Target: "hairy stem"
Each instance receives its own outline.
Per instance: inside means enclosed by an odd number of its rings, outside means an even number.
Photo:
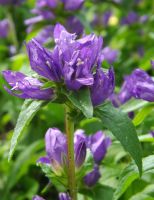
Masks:
[[[69,107],[67,105],[65,108],[65,124],[66,128],[67,142],[68,158],[68,178],[69,190],[71,198],[71,200],[77,200],[77,193],[76,182],[75,171],[75,167],[74,150],[74,123],[72,119],[69,114],[70,114],[71,111]]]

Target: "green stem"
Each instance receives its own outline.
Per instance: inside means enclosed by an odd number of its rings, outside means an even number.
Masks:
[[[88,200],[87,196],[84,196],[84,200]]]
[[[68,185],[71,198],[71,200],[77,200],[77,191],[76,182],[75,171],[75,167],[74,150],[74,123],[71,117],[70,116],[71,111],[69,107],[67,105],[65,108],[65,124],[66,128],[67,142],[68,158]]]
[[[13,44],[15,45],[16,49],[18,49],[19,45],[18,41],[17,36],[16,30],[14,22],[11,11],[10,10],[9,8],[7,11],[7,17],[9,21],[10,26],[10,30]]]

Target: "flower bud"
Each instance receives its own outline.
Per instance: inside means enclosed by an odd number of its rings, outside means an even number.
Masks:
[[[66,193],[59,193],[59,200],[71,200],[70,196]]]
[[[82,130],[78,130],[75,132],[74,143],[75,159],[75,163],[77,168],[78,168],[84,163],[86,155],[86,136],[84,135],[84,131]]]
[[[61,165],[63,165],[63,156],[67,154],[66,138],[64,134],[59,130],[55,128],[49,128],[45,136],[45,141],[46,151],[48,156],[50,160],[55,160]]]
[[[84,178],[84,183],[89,187],[91,187],[95,185],[100,177],[101,177],[99,170],[99,167],[96,165],[93,170],[94,171],[89,172]]]
[[[91,151],[93,155],[94,159],[94,160],[97,164],[101,164],[100,163],[104,157],[106,153],[109,146],[110,146],[111,142],[110,138],[105,136],[102,131],[99,131],[94,134],[95,135],[90,136],[89,140],[89,144],[88,144]]]
[[[110,68],[107,73],[103,72],[103,70],[102,69],[98,69],[94,77],[94,83],[91,89],[91,96],[93,105],[96,106],[102,103],[113,93],[115,84],[114,77],[114,72],[112,68]]]

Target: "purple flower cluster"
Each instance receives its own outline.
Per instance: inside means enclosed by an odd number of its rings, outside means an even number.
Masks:
[[[78,90],[83,87],[89,87],[91,92],[91,96],[92,102],[94,106],[101,104],[105,100],[113,93],[114,87],[114,72],[111,67],[107,72],[102,71],[101,64],[103,58],[101,50],[103,41],[101,37],[97,37],[95,34],[87,35],[80,39],[76,39],[76,35],[68,33],[65,28],[61,24],[56,24],[54,31],[54,38],[56,45],[52,52],[47,49],[43,47],[34,39],[30,41],[27,45],[27,50],[32,70],[33,70],[39,75],[49,81],[59,84],[65,85],[68,90]],[[18,72],[4,71],[3,73],[4,77],[9,84],[13,89],[4,88],[11,94],[17,96],[21,98],[42,99],[51,99],[54,97],[54,93],[53,89],[43,89],[43,83],[35,78],[28,77],[23,74]]]
[[[95,185],[99,178],[100,178],[99,165],[105,156],[106,153],[109,146],[110,146],[111,142],[110,138],[105,136],[102,131],[98,131],[93,135],[87,137],[84,132],[83,130],[78,130],[75,132],[74,141],[75,161],[75,165],[77,169],[80,169],[84,162],[86,157],[86,153],[87,149],[90,149],[95,164],[93,170],[87,174],[85,176],[83,179],[85,184],[90,187],[91,186]],[[58,175],[60,175],[63,169],[67,164],[68,160],[67,159],[67,150],[66,135],[63,134],[59,129],[55,128],[49,128],[45,136],[45,141],[47,157],[42,157],[37,161],[42,163],[51,165],[53,171]]]
[[[73,11],[79,9],[83,5],[84,1],[85,0],[77,0],[79,1],[73,0],[51,0],[53,1],[47,0],[37,0],[36,7],[30,11],[35,15],[35,16],[26,20],[25,19],[25,23],[28,27],[27,31],[30,32],[33,30],[34,25],[45,20],[46,22],[49,21],[49,23],[56,18],[55,9],[58,5],[60,2],[64,4],[64,8],[69,11]],[[70,15],[66,21],[66,27],[72,32],[77,34],[81,34],[83,31],[83,27],[79,19],[74,16]],[[53,32],[51,29],[47,29],[48,33],[48,36],[50,33],[50,38]]]
[[[120,91],[118,95],[114,95],[114,98],[112,95],[112,100],[114,105],[118,106],[118,105],[126,103],[127,101],[133,97],[133,98],[147,100],[145,101],[153,102],[154,100],[154,80],[144,71],[140,69],[135,69],[132,73],[131,75],[126,76],[124,82]]]

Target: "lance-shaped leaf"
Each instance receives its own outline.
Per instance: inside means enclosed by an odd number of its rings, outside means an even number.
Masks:
[[[137,134],[134,126],[130,119],[128,118],[127,114],[123,113],[118,109],[114,108],[110,103],[107,103],[97,107],[95,110],[95,116],[99,118],[102,122],[105,127],[110,130],[115,137],[120,141],[126,151],[128,151],[132,157],[135,161],[138,167],[140,174],[142,173],[142,153],[141,148]]]
[[[11,146],[10,148],[8,160],[10,160],[12,157],[14,152],[19,138],[23,132],[24,130],[28,125],[36,113],[40,108],[44,101],[25,100],[25,101],[21,109],[21,111],[18,118],[13,134],[11,141]]]
[[[114,194],[113,200],[118,200],[127,189],[132,183],[134,181],[139,178],[139,176],[137,168],[135,164],[133,163],[132,163],[124,169],[121,174],[119,178],[119,183],[117,188]],[[147,173],[154,173],[154,156],[152,155],[150,156],[149,156],[143,159],[143,175]]]
[[[68,92],[70,93],[64,92],[64,93],[74,106],[83,112],[83,113],[87,118],[91,118],[93,115],[93,108],[90,95],[90,92],[88,88],[83,88],[78,91],[74,91]]]

